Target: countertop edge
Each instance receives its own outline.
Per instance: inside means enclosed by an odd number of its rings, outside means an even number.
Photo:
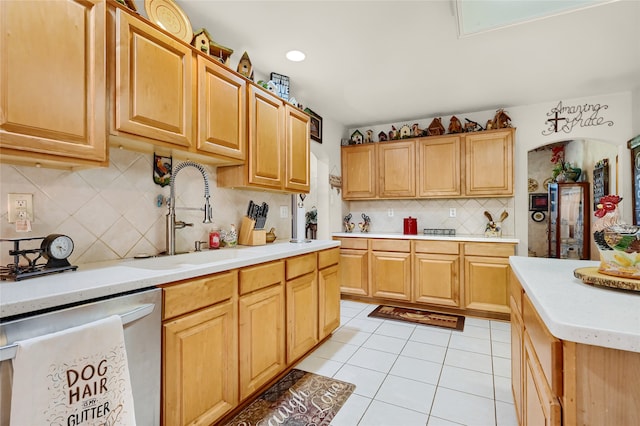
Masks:
[[[0,319],[52,309],[57,307],[111,296],[211,274],[324,250],[340,246],[340,242],[332,240],[313,240],[308,243],[291,243],[284,241],[262,246],[226,248],[219,251],[235,250],[238,256],[234,258],[196,264],[183,263],[171,268],[150,269],[138,268],[136,264],[137,260],[128,259],[79,265],[79,269],[15,282],[11,281],[0,281]],[[167,258],[162,257],[157,258],[159,262]],[[201,252],[200,256],[206,256],[206,252]],[[216,252],[208,252],[214,257]]]
[[[640,295],[632,292],[589,285],[574,277],[572,272],[579,267],[597,266],[599,261],[530,258],[519,256],[510,256],[510,265],[534,307],[552,335],[559,339],[576,343],[634,352],[640,352],[640,311],[636,308],[640,302]]]

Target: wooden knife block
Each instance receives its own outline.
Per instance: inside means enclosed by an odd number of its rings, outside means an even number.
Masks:
[[[245,216],[243,217],[238,238],[238,244],[242,245],[251,246],[266,245],[266,231],[263,229],[254,229],[255,224],[255,220]]]

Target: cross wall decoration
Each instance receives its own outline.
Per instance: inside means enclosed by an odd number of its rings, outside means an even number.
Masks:
[[[563,105],[562,101],[559,101],[557,105],[551,109],[546,114],[546,129],[542,131],[542,135],[547,136],[557,132],[570,133],[576,127],[591,127],[606,126],[610,127],[614,125],[613,120],[607,120],[604,116],[605,111],[610,107],[607,105],[594,103],[594,104]]]

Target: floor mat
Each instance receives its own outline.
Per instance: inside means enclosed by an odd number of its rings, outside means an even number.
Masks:
[[[380,305],[367,316],[371,317],[384,318],[433,326],[461,331],[463,331],[465,318],[464,316],[450,314],[438,313],[422,310],[398,307],[390,306]]]
[[[293,369],[285,376],[261,395],[256,398],[253,402],[226,424],[228,426],[250,426],[275,424],[292,426],[323,425],[328,425],[335,415],[355,389],[355,385],[297,369]]]

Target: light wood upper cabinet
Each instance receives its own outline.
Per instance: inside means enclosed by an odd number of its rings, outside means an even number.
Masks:
[[[246,80],[218,63],[197,55],[198,77],[197,95],[198,99],[198,119],[197,146],[198,150],[241,160],[245,160],[247,147],[247,101]]]
[[[376,197],[377,161],[375,148],[377,144],[364,144],[359,146],[345,147],[341,147],[341,154],[343,190],[343,199],[367,199]]]
[[[435,138],[423,138],[416,141],[417,149],[417,197],[455,197],[461,195],[461,146],[462,142],[460,135]]]
[[[465,195],[470,196],[513,196],[513,143],[514,129],[503,129],[494,131],[471,133],[465,135]]]
[[[377,154],[379,187],[378,196],[384,198],[398,198],[415,197],[416,193],[415,186],[415,141],[406,141],[381,144],[377,147]]]
[[[0,158],[4,161],[29,165],[40,164],[51,167],[88,166],[106,165],[107,154],[106,149],[106,9],[104,1],[68,1],[45,2],[0,1],[0,99]]]
[[[192,52],[190,47],[166,35],[144,22],[118,9],[116,13],[115,106],[115,114],[112,133],[122,132],[186,148],[193,146],[193,101],[194,97]]]
[[[298,109],[286,104],[285,109],[286,118],[285,122],[286,126],[285,165],[285,172],[284,189],[288,191],[305,193],[309,192],[310,186],[310,129],[309,125],[310,119],[309,115]]]

